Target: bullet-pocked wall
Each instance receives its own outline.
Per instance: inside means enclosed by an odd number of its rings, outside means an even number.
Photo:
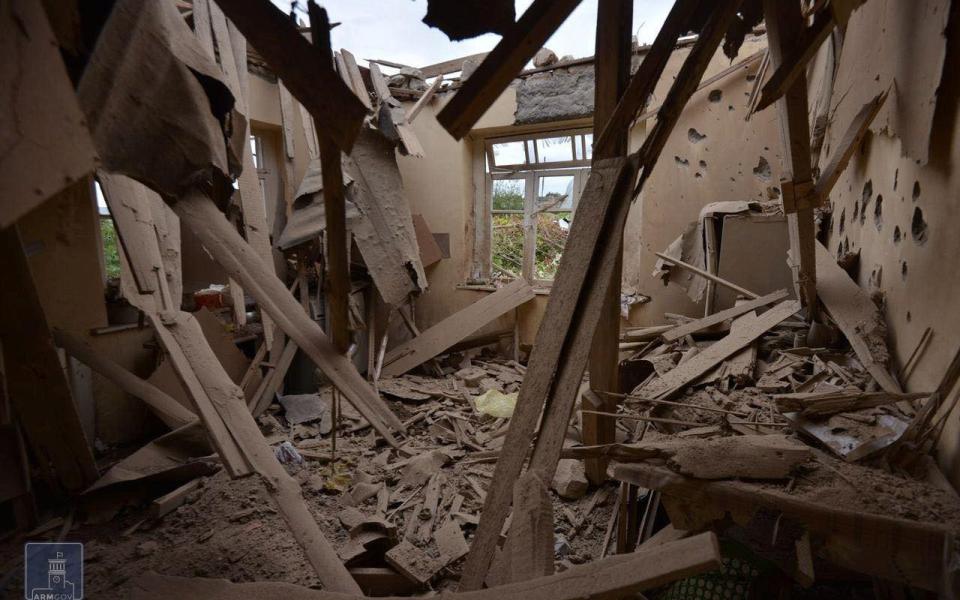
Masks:
[[[673,284],[666,286],[652,275],[657,258],[654,253],[663,251],[692,222],[698,219],[701,209],[707,204],[724,201],[767,200],[779,190],[782,157],[779,124],[776,106],[747,117],[749,98],[761,60],[753,60],[749,66],[703,88],[691,98],[670,137],[631,217],[641,222],[638,235],[626,237],[624,245],[624,289],[650,296],[651,302],[633,308],[630,321],[638,325],[661,324],[665,312],[703,316],[703,304],[691,301],[685,290]],[[704,81],[736,62],[755,57],[766,49],[766,38],[750,36],[732,62],[718,50],[704,76]],[[689,48],[679,48],[671,56],[667,72],[657,86],[652,103],[659,104],[665,97],[682,62],[689,53]]]
[[[858,109],[880,92],[890,93],[867,138],[831,193],[825,243],[832,254],[859,253],[857,280],[881,306],[889,328],[893,369],[908,391],[933,391],[937,386],[960,347],[960,313],[955,309],[960,288],[955,257],[960,256],[960,239],[955,230],[960,218],[960,134],[957,127],[960,87],[953,76],[960,61],[957,43],[960,39],[956,3],[934,0],[914,4],[880,0],[866,3],[854,13],[847,28],[833,87],[832,120],[826,134],[822,167]],[[960,412],[949,415],[940,441],[937,460],[954,486],[960,484]],[[915,369],[904,378],[902,368],[928,327],[933,335],[920,354]]]
[[[660,323],[663,312],[702,313],[681,288],[665,287],[650,275],[656,258],[653,253],[666,247],[700,211],[704,205],[721,200],[763,199],[779,180],[779,127],[775,110],[764,111],[745,122],[746,104],[760,60],[753,60],[749,67],[737,70],[695,94],[670,139],[642,196],[634,202],[625,230],[624,245],[623,292],[649,294],[651,303],[633,307],[629,321],[636,324]],[[483,150],[478,138],[531,132],[531,128],[554,129],[573,123],[590,127],[589,113],[586,121],[545,121],[531,117],[549,105],[539,97],[561,89],[547,78],[523,90],[532,106],[518,108],[516,83],[497,100],[464,141],[456,142],[438,123],[435,116],[450,95],[441,95],[420,114],[412,125],[425,150],[425,158],[400,157],[400,168],[413,213],[422,213],[433,232],[449,233],[451,257],[427,269],[431,289],[417,302],[418,314],[422,327],[433,324],[476,300],[483,292],[458,289],[469,277],[473,255],[475,186],[480,185],[472,157]],[[543,293],[520,309],[522,343],[532,344],[549,298]],[[704,75],[704,80],[765,49],[765,37],[749,37],[733,62],[718,51]],[[648,108],[653,108],[663,100],[690,48],[676,49]],[[579,91],[592,81],[582,71],[591,66],[572,68],[567,81]],[[638,148],[652,120],[635,124],[630,137],[631,150]],[[575,111],[590,107],[575,97],[561,114],[549,113],[554,116],[576,117]],[[482,334],[512,328],[511,314],[483,329]]]

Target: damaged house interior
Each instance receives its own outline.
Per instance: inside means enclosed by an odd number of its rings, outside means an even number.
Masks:
[[[444,62],[416,64],[334,44],[339,2],[247,0],[0,0],[0,596],[7,598],[254,599],[323,600],[442,595],[448,600],[960,598],[960,395],[960,269],[960,199],[960,2],[937,0],[671,0],[644,44],[634,28],[649,2],[628,0],[405,1],[452,49]],[[589,8],[591,56],[561,55],[546,44],[578,8]],[[453,40],[492,39],[488,51],[457,57]]]

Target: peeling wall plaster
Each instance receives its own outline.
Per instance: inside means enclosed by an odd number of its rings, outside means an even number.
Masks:
[[[745,120],[747,101],[760,60],[748,69],[732,74],[694,95],[676,126],[630,218],[638,223],[637,235],[625,237],[624,286],[651,297],[652,301],[633,310],[631,321],[638,325],[662,324],[664,311],[702,317],[702,304],[695,304],[679,286],[664,286],[660,280],[651,276],[656,259],[653,252],[662,251],[684,230],[688,223],[697,219],[703,206],[712,202],[768,199],[778,196],[781,158],[779,126],[776,109],[770,108]],[[673,78],[668,74],[676,72],[689,50],[681,48],[671,56],[668,72],[657,87],[652,103],[659,104],[665,97]],[[750,37],[745,41],[736,62],[766,47],[766,39]],[[718,52],[704,75],[705,79],[729,66],[731,61]]]
[[[960,221],[960,132],[955,126],[960,105],[960,85],[952,77],[960,56],[960,48],[950,47],[941,33],[949,3],[939,0],[902,4],[890,1],[868,2],[854,14],[847,31],[847,45],[841,53],[833,106],[840,105],[826,134],[826,153],[843,133],[859,94],[872,95],[875,86],[893,90],[866,140],[838,182],[830,198],[831,215],[826,245],[833,254],[859,253],[858,282],[881,304],[888,324],[894,370],[899,369],[913,351],[928,326],[934,334],[905,385],[909,391],[933,391],[960,346],[960,313],[956,309],[960,288],[956,259],[960,254],[960,238],[954,230]],[[954,412],[949,418],[939,446],[938,460],[953,485],[960,485],[960,413]],[[877,34],[879,26],[885,36],[880,53],[873,48],[865,57],[857,44]],[[959,39],[960,23],[952,23],[954,39]],[[821,156],[821,166],[830,157]],[[895,19],[903,11],[911,14]]]

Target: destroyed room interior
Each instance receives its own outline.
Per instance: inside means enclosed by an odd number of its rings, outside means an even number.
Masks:
[[[341,40],[371,25],[344,0],[0,0],[0,598],[83,599],[343,600],[437,596],[450,600],[960,599],[960,262],[960,79],[960,0],[367,0],[396,50],[421,45],[412,30],[441,42],[442,57],[432,62]],[[570,29],[584,51],[574,55],[557,40]]]

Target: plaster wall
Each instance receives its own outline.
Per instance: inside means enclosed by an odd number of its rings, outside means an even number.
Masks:
[[[768,192],[778,198],[781,167],[781,146],[777,110],[772,107],[751,116],[749,121],[745,120],[747,102],[760,60],[745,69],[732,74],[694,94],[669,139],[653,172],[631,214],[636,225],[625,238],[623,287],[650,296],[651,302],[633,307],[629,320],[636,325],[662,324],[664,312],[703,316],[703,304],[691,301],[685,290],[675,285],[666,286],[651,274],[657,259],[654,253],[663,250],[692,222],[697,220],[703,206],[714,202],[769,199]],[[652,103],[662,102],[684,59],[689,53],[689,47],[673,52],[665,75],[657,87]],[[766,48],[766,39],[751,37],[744,42],[736,62]],[[732,63],[719,51],[704,74],[706,79],[728,67]]]

